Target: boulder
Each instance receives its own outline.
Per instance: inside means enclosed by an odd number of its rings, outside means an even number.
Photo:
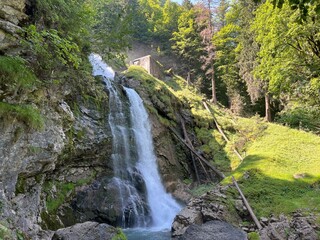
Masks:
[[[191,224],[202,224],[203,222],[202,216],[200,212],[195,209],[191,208],[185,208],[176,216],[172,225],[172,235],[174,236],[178,236],[182,235]]]
[[[119,230],[107,224],[94,222],[83,222],[85,223],[80,223],[70,227],[57,230],[54,234],[52,238],[52,240],[103,240],[112,239],[118,234],[120,234]]]
[[[112,178],[104,177],[104,178],[96,180],[93,184],[77,194],[72,204],[75,218],[79,221],[102,221],[114,225],[119,225],[125,217],[125,227],[133,227],[135,222],[145,221],[148,222],[150,221],[149,217],[144,218],[143,216],[148,214],[150,210],[145,200],[147,199],[144,185],[144,181],[139,184],[142,186],[136,186],[136,188],[127,181],[123,181],[117,178]],[[134,213],[139,212],[138,216]],[[137,190],[141,190],[141,192],[137,192]]]
[[[177,237],[182,235],[190,225],[195,224],[200,224],[208,222],[214,220],[218,220],[232,223],[236,225],[242,222],[240,218],[234,210],[230,209],[231,208],[225,195],[226,191],[229,187],[218,186],[212,190],[197,198],[191,199],[187,205],[176,217],[172,225],[172,236]]]
[[[246,233],[226,222],[215,220],[214,221],[210,221],[205,223],[202,225],[198,225],[194,224],[190,225],[182,236],[177,239],[181,240],[231,240],[229,239],[236,240],[246,240],[247,238]]]

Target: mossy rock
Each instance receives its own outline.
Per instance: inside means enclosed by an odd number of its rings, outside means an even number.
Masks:
[[[42,220],[42,223],[40,224],[43,229],[50,230],[57,230],[64,227],[59,218],[55,214],[51,214],[47,212],[43,211],[40,215]]]

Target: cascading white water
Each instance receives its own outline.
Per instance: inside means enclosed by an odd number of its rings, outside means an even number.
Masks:
[[[139,96],[133,89],[125,88],[130,104],[130,115],[126,113],[126,107],[113,81],[115,74],[113,70],[107,64],[103,62],[100,56],[96,54],[91,54],[89,59],[93,67],[93,76],[102,76],[109,92],[109,123],[113,137],[113,152],[112,156],[114,171],[114,176],[113,181],[118,188],[120,197],[119,201],[123,207],[122,227],[151,227],[155,230],[169,229],[175,216],[181,208],[171,195],[166,192],[162,184],[156,161],[156,157],[154,153],[151,129],[147,113],[144,107],[142,99]],[[141,190],[137,189],[137,184],[133,182],[136,176],[141,173],[146,187],[147,195],[147,208],[145,205],[144,196],[141,196]],[[148,224],[150,212],[151,210],[152,225]],[[132,137],[135,141],[132,145]]]
[[[108,121],[112,135],[112,156],[114,176],[111,183],[118,188],[119,199],[117,200],[121,207],[122,215],[118,222],[123,227],[147,227],[150,218],[148,212],[147,205],[142,195],[137,188],[136,183],[140,174],[135,168],[136,160],[134,156],[137,155],[131,147],[132,132],[130,130],[130,115],[126,113],[126,106],[125,102],[121,97],[117,88],[113,81],[115,76],[113,69],[106,64],[98,54],[90,54],[89,59],[93,67],[93,76],[102,76],[109,94],[109,112]]]
[[[171,195],[166,192],[162,184],[159,172],[157,166],[156,158],[154,151],[151,129],[147,113],[142,100],[135,90],[129,88],[125,88],[128,97],[130,102],[130,109],[132,125],[134,132],[138,156],[139,157],[137,166],[140,172],[141,172],[146,183],[148,201],[151,211],[153,223],[153,227],[159,229],[170,228],[175,215],[181,210],[181,206],[177,203]]]

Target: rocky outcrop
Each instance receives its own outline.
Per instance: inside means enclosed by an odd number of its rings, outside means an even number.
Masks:
[[[65,96],[60,94],[64,90],[52,92],[48,89],[50,93],[50,101],[42,95],[42,103],[34,106],[40,110],[44,119],[43,129],[39,130],[31,129],[23,123],[14,118],[6,119],[1,117],[0,134],[0,221],[4,222],[8,229],[18,229],[31,239],[46,239],[46,234],[41,228],[54,229],[65,226],[59,216],[69,217],[65,211],[71,203],[72,198],[86,185],[90,184],[100,175],[108,175],[112,170],[108,160],[111,149],[110,142],[111,137],[106,120],[106,108],[98,109],[95,103],[73,102],[74,107],[72,112],[68,103],[63,100]],[[13,230],[12,239],[16,238]],[[70,225],[76,222],[70,221]],[[66,94],[71,94],[67,90]]]
[[[104,222],[116,226],[123,225],[127,227],[132,227],[139,220],[134,218],[135,216],[132,212],[134,209],[133,203],[131,198],[136,198],[137,204],[142,208],[145,215],[148,215],[149,208],[145,200],[147,199],[145,189],[144,182],[141,176],[137,173],[136,177],[142,179],[137,181],[135,188],[140,189],[139,195],[132,196],[136,190],[131,186],[128,183],[122,182],[118,179],[107,177],[103,177],[94,181],[94,183],[80,191],[72,202],[73,216],[79,221],[96,220],[94,221]],[[123,222],[123,216],[125,216],[126,222]]]
[[[319,236],[316,231],[320,231],[320,226],[316,226],[316,216],[308,215],[310,216],[304,216],[299,212],[293,214],[292,218],[289,218],[281,214],[279,218],[273,217],[269,219],[265,218],[262,219],[263,228],[260,232],[260,238],[263,240],[269,240],[273,239],[277,240],[286,239],[317,240]]]
[[[180,240],[191,240],[189,239],[198,240],[231,240],[229,239],[236,240],[247,240],[247,238],[246,233],[226,222],[215,220],[216,221],[211,221],[207,222],[202,225],[200,225],[192,224],[181,237],[177,238]]]
[[[172,236],[177,238],[183,235],[189,227],[194,224],[200,225],[209,221],[217,220],[222,221],[228,222],[238,226],[241,221],[241,219],[238,215],[229,199],[227,199],[226,192],[230,187],[228,186],[219,186],[214,189],[210,191],[198,198],[194,198],[190,200],[186,207],[176,216],[172,225]]]
[[[83,223],[77,224],[71,227],[60,229],[53,234],[52,240],[94,240],[117,239],[121,239],[120,237],[118,238],[116,237],[122,234],[120,230],[113,227],[107,224],[100,224],[96,222],[85,222]]]
[[[43,131],[35,132],[26,132],[25,126],[21,123],[9,124],[4,121],[1,127],[0,136],[0,201],[2,206],[1,210],[1,219],[11,219],[12,227],[19,227],[23,231],[27,231],[32,235],[36,234],[41,229],[37,225],[41,202],[40,196],[42,191],[43,175],[55,168],[55,164],[65,145],[65,134],[63,130],[61,116],[55,111],[49,110],[43,113],[47,116],[46,125]]]
[[[259,231],[254,224],[248,224],[248,222],[253,222],[241,199],[239,199],[237,195],[233,195],[232,186],[216,186],[214,189],[197,198],[193,198],[181,212],[176,216],[172,225],[172,233],[173,239],[245,239],[247,232],[249,239],[258,237],[262,240],[272,240],[295,239],[314,240],[318,239],[320,227],[317,223],[318,215],[309,214],[308,215],[297,212],[290,216],[279,215],[279,217],[261,218],[260,222],[263,228]],[[233,228],[230,224],[236,227],[236,233],[232,233]],[[215,232],[223,232],[222,236]],[[228,234],[236,234],[233,236]]]
[[[65,128],[67,138],[64,150],[59,156],[56,162],[55,170],[47,174],[44,184],[45,188],[41,193],[42,198],[46,200],[46,206],[54,204],[53,208],[44,207],[41,211],[42,220],[41,224],[43,228],[54,230],[63,227],[72,225],[85,220],[90,220],[90,218],[83,219],[74,214],[73,204],[78,199],[82,201],[83,199],[76,196],[82,196],[90,187],[95,188],[97,184],[101,185],[99,179],[103,176],[110,177],[112,174],[112,164],[109,160],[111,153],[111,136],[109,127],[106,121],[107,117],[106,109],[97,109],[96,104],[88,102],[85,104],[80,102],[78,107],[76,107],[77,113],[68,116],[69,121],[71,120],[72,124]],[[58,203],[54,199],[62,199]],[[103,105],[107,106],[106,101]],[[72,121],[72,115],[75,117]]]
[[[24,12],[26,5],[26,0],[1,0],[0,5],[0,52],[12,51],[12,48],[18,47],[18,36],[17,32],[21,30],[19,23],[23,20],[27,18],[27,16]]]

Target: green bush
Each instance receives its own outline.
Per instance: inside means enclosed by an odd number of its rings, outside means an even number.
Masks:
[[[295,107],[284,110],[277,115],[276,120],[278,122],[294,128],[297,128],[305,130],[312,131],[319,133],[320,127],[320,109],[319,107],[309,106],[298,106],[296,107]]]
[[[256,232],[252,232],[248,233],[248,239],[251,240],[260,240],[260,237],[258,233]]]
[[[117,228],[117,233],[113,238],[112,236],[112,240],[127,240],[127,238],[125,234],[123,232],[121,228]]]

